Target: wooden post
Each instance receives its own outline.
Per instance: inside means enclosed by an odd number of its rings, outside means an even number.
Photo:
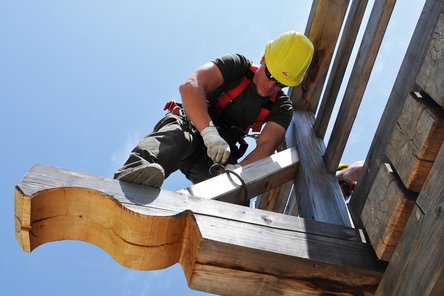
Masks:
[[[348,6],[350,0],[334,0],[324,1],[314,0],[305,33],[313,43],[315,51],[311,66],[303,82],[300,86],[290,88],[289,93],[295,108],[307,111],[315,112],[319,103],[320,97],[336,44]]]
[[[349,60],[361,23],[364,14],[367,6],[368,0],[353,0],[348,15],[346,23],[343,30],[341,39],[336,53],[335,58],[324,93],[316,118],[315,125],[315,131],[317,136],[323,139],[325,135],[336,100]]]
[[[395,126],[390,140],[389,140],[386,153],[388,158],[403,182],[406,188],[416,192],[420,191],[441,146],[444,140],[444,113],[441,107],[435,104],[429,99],[424,98],[418,93],[414,93],[408,95]]]
[[[311,112],[307,112],[295,110],[292,121],[287,133],[287,142],[289,146],[294,147],[298,150],[300,159],[300,166],[298,171],[295,176],[294,186],[295,196],[297,200],[297,206],[300,216],[306,218],[311,218],[319,221],[351,227],[352,225],[345,203],[344,197],[342,193],[335,175],[327,172],[322,156],[325,151],[324,141],[316,136],[313,127],[314,118]]]
[[[335,294],[339,291],[341,295],[372,295],[379,282],[384,268],[376,259],[370,246],[362,241],[359,230],[318,222],[197,197],[54,168],[37,164],[16,187],[15,203],[16,237],[25,251],[30,251],[45,243],[66,239],[79,240],[94,244],[106,251],[119,263],[129,268],[144,270],[161,269],[176,263],[181,264],[190,287],[212,293],[228,295],[282,295]]]
[[[327,169],[330,173],[335,173],[339,164],[355,119],[376,58],[396,0],[376,0],[374,4],[354,66],[344,96],[340,109],[329,140],[324,158]]]
[[[413,35],[391,93],[386,107],[384,111],[373,140],[357,187],[349,204],[349,206],[356,225],[361,226],[360,219],[361,212],[380,166],[387,161],[385,154],[387,144],[405,99],[410,92],[415,91],[415,85],[416,75],[421,67],[422,62],[424,57],[428,55],[426,50],[433,35],[434,29],[440,15],[443,11],[444,5],[444,1],[431,0],[427,0]],[[439,82],[444,80],[441,74],[441,77],[435,77]]]

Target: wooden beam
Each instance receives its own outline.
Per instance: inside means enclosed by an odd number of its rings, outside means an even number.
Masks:
[[[301,86],[289,88],[289,94],[296,108],[308,111],[315,112],[317,108],[326,77],[345,15],[349,4],[349,0],[336,0],[322,1],[314,0],[305,33],[313,43],[315,50],[311,66]]]
[[[444,295],[444,286],[442,281],[444,277],[444,180],[444,176],[443,172],[444,164],[444,146],[442,146],[435,161],[422,190],[418,197],[415,208],[406,226],[399,243],[391,259],[382,281],[378,289],[378,295]]]
[[[80,240],[94,244],[106,251],[119,263],[129,268],[144,270],[161,269],[179,262],[182,266],[190,287],[212,293],[244,295],[253,284],[261,285],[264,278],[270,285],[265,288],[272,296],[284,290],[290,295],[320,294],[325,293],[349,295],[358,293],[364,295],[374,293],[382,274],[383,266],[378,263],[370,246],[363,242],[358,230],[303,219],[173,192],[146,187],[36,164],[16,187],[15,208],[17,239],[25,251],[30,251],[44,243],[67,239]],[[215,281],[216,276],[222,279]]]
[[[387,146],[386,154],[403,183],[406,188],[416,192],[420,191],[434,161],[444,139],[444,113],[442,109],[431,100],[423,97],[417,92],[408,95],[405,101],[395,125],[390,139]]]
[[[444,17],[442,13],[437,22],[429,42],[426,55],[425,56],[416,78],[416,82],[421,89],[442,108],[444,108],[444,61],[443,50],[444,28]]]
[[[405,99],[410,92],[415,91],[415,76],[421,67],[424,57],[428,54],[426,50],[433,33],[435,25],[444,8],[444,1],[427,0],[411,40],[385,109],[373,140],[359,181],[349,205],[355,224],[361,226],[359,218],[371,187],[381,164],[387,162],[385,151],[388,141]]]
[[[383,164],[378,173],[363,210],[361,218],[371,243],[379,259],[389,261],[400,239],[402,233],[409,217],[414,207],[417,195],[406,190],[399,178],[394,173],[389,164]]]
[[[339,111],[338,116],[336,120],[328,143],[326,152],[324,157],[327,169],[331,173],[335,173],[339,164],[355,119],[378,52],[392,12],[395,4],[396,0],[377,0],[374,4],[356,59]]]
[[[344,27],[339,45],[335,55],[335,58],[323,96],[316,118],[314,127],[317,136],[323,139],[325,135],[331,116],[343,79],[356,39],[368,2],[367,0],[354,0],[351,5],[349,10],[347,19]]]
[[[179,191],[182,193],[209,199],[213,199],[238,204],[248,204],[249,199],[268,190],[272,189],[292,179],[296,173],[299,163],[299,159],[298,154],[295,148],[290,148],[272,155],[271,156],[234,170],[242,178],[245,183],[245,188],[236,176],[228,173],[222,174]],[[247,195],[247,200],[244,200],[245,192]]]
[[[316,136],[313,127],[314,119],[312,113],[303,111],[295,110],[293,115],[293,119],[287,132],[287,142],[290,147],[295,147],[299,151],[300,163],[299,169],[295,176],[294,189],[300,217],[311,218],[319,221],[351,227],[351,223],[342,193],[335,175],[327,172],[322,156],[325,151],[324,141]]]

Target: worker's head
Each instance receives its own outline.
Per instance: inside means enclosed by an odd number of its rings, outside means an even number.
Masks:
[[[280,89],[287,86],[296,86],[301,83],[312,59],[314,48],[312,42],[304,35],[295,31],[290,31],[280,35],[275,39],[270,41],[266,44],[265,53],[261,61],[261,66],[254,80],[259,94],[263,96],[268,96]]]
[[[300,84],[312,59],[314,48],[310,40],[304,35],[300,33],[292,31],[290,31],[280,35],[275,39],[268,42],[266,46],[264,58],[265,58],[265,63],[270,74],[280,83],[287,86],[296,86]]]

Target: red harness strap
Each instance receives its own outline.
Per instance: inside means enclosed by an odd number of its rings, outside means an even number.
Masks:
[[[270,109],[266,108],[263,105],[258,115],[258,116],[252,126],[250,126],[253,132],[260,132],[264,123],[270,112]],[[273,93],[269,98],[273,103],[275,102],[277,97],[277,93]]]
[[[251,82],[252,78],[250,78],[246,74],[241,80],[239,84],[234,88],[221,94],[217,99],[217,104],[216,102],[215,108],[218,114],[221,114],[223,110],[227,107],[227,105],[237,98],[247,87]],[[260,132],[263,125],[270,112],[270,109],[263,106],[260,110],[257,118],[253,124],[249,127],[248,127],[246,133],[251,127],[253,132]],[[251,63],[249,70],[254,74],[259,68],[259,66]],[[276,101],[277,93],[273,93],[269,98],[272,104]]]
[[[220,114],[225,109],[227,105],[233,101],[235,99],[244,91],[251,81],[247,76],[244,76],[238,85],[234,88],[221,94],[218,98],[215,107],[218,113]],[[256,67],[255,69],[253,65],[251,66],[250,67],[250,71],[251,69],[253,73],[255,73],[257,69]]]

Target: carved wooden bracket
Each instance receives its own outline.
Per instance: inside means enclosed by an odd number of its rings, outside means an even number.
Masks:
[[[24,250],[28,252],[45,243],[61,240],[79,240],[95,244],[107,252],[119,263],[129,268],[144,270],[162,269],[180,262],[191,288],[224,295],[300,295],[325,293],[353,294],[358,291],[363,294],[374,292],[380,280],[383,268],[377,262],[370,246],[362,241],[358,230],[299,218],[169,191],[146,187],[36,164],[16,187],[15,200],[16,237]]]

